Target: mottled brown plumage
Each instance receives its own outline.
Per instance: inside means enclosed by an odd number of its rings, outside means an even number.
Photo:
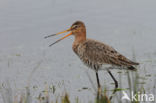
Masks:
[[[82,61],[90,67],[95,69],[96,70],[100,69],[101,67],[102,69],[102,65],[111,64],[113,66],[119,66],[127,68],[131,67],[133,65],[138,65],[138,63],[136,63],[128,59],[116,51],[116,50],[109,46],[103,43],[90,39],[86,39],[86,40],[80,43],[73,44],[73,51],[79,56]]]
[[[80,21],[76,21],[70,28],[65,31],[57,33],[58,34],[49,35],[51,36],[46,36],[45,38],[56,35],[67,32],[71,31],[71,32],[62,38],[58,40],[52,44],[49,46],[51,46],[56,43],[67,37],[74,34],[75,38],[72,48],[73,50],[81,60],[84,64],[96,71],[96,74],[98,86],[99,89],[97,90],[100,90],[100,84],[98,74],[98,70],[103,68],[106,69],[114,81],[115,83],[115,88],[119,87],[118,86],[118,83],[110,71],[109,72],[110,67],[117,68],[115,67],[122,68],[126,68],[130,70],[137,70],[132,66],[134,65],[138,65],[139,63],[134,62],[128,59],[124,56],[119,53],[114,49],[106,44],[103,43],[92,39],[87,39],[86,36],[86,29],[84,23]],[[114,90],[114,94],[116,91],[117,90]],[[109,66],[104,66],[107,65]]]
[[[83,23],[79,21],[78,21],[74,23],[71,28],[75,27],[75,25],[77,25],[77,29],[76,27],[75,30],[72,31],[72,33],[75,37],[75,40],[73,44],[73,50],[80,58],[84,63],[85,64],[91,68],[95,70],[102,69],[102,65],[111,64],[109,65],[116,66],[124,68],[130,68],[128,69],[132,70],[136,69],[132,66],[134,65],[138,65],[138,63],[136,63],[128,59],[124,56],[119,53],[113,48],[109,46],[108,45],[98,41],[91,39],[86,39],[86,31],[85,27]]]

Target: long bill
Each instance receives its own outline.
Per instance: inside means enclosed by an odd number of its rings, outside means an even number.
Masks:
[[[71,31],[71,28],[70,28],[66,30],[58,33],[49,35],[44,37],[45,39],[50,37],[53,36],[54,36],[64,33]]]
[[[57,43],[67,37],[73,34],[71,33],[73,32],[70,33],[66,35],[60,39],[59,39],[53,43],[49,45],[49,47]]]
[[[48,38],[52,36],[53,36],[64,33],[71,31],[71,28],[70,28],[66,30],[58,33],[46,36],[43,38]],[[67,37],[73,34],[71,33],[73,32],[70,33],[66,35],[60,39],[59,39],[53,43],[49,45],[49,47],[57,43]]]

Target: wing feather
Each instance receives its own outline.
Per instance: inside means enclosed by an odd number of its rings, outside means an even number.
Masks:
[[[110,64],[120,66],[127,66],[138,65],[138,63],[136,63],[128,59],[124,56],[119,53],[113,48],[107,45],[97,41],[90,39],[86,40],[83,45],[85,45],[85,49],[83,53],[84,56],[85,54],[85,57],[94,62],[96,62],[102,64]]]

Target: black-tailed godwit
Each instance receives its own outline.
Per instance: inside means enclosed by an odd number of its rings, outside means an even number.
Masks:
[[[74,34],[75,38],[72,48],[73,50],[76,54],[81,60],[82,62],[90,68],[94,70],[95,70],[97,81],[98,90],[101,90],[101,87],[98,74],[98,70],[103,69],[103,68],[108,71],[108,72],[114,81],[115,83],[115,88],[118,88],[118,83],[116,79],[114,77],[110,71],[111,68],[122,68],[130,70],[136,70],[136,68],[132,66],[135,65],[139,65],[139,63],[134,62],[128,59],[124,56],[122,55],[113,48],[108,45],[98,41],[91,39],[86,38],[86,28],[83,22],[81,21],[76,21],[76,22],[72,24],[72,26],[68,29],[62,32],[60,32],[56,34],[51,35],[44,37],[47,38],[56,35],[68,32],[70,32],[70,33],[58,40],[50,45],[48,46],[51,46],[67,37]]]

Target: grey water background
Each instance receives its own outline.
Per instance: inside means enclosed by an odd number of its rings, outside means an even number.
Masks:
[[[94,72],[83,65],[77,56],[72,52],[72,44],[74,37],[69,37],[53,46],[49,48],[48,45],[64,35],[63,34],[49,39],[44,39],[44,36],[62,31],[69,28],[73,22],[80,20],[84,22],[87,28],[87,38],[93,38],[102,42],[109,44],[122,54],[131,59],[135,53],[137,61],[141,63],[138,71],[142,76],[151,75],[146,82],[145,86],[148,90],[151,85],[155,85],[156,69],[156,1],[154,0],[1,0],[0,3],[0,69],[0,81],[1,85],[5,81],[9,80],[13,90],[22,89],[28,85],[28,80],[31,79],[30,83],[31,87],[36,86],[39,88],[32,90],[35,98],[39,92],[45,88],[45,82],[50,85],[62,85],[56,89],[56,92],[60,93],[65,90],[69,92],[70,98],[74,98],[78,96],[84,99],[83,101],[93,100],[94,95],[95,91],[94,91],[86,73],[88,72],[96,87],[96,80]],[[102,85],[111,88],[110,82],[113,82],[109,76],[105,71],[100,71],[100,79]],[[84,87],[92,88],[89,90],[80,91],[78,90]],[[112,71],[115,76],[118,77],[117,71]],[[34,68],[37,68],[33,74],[31,75]]]

